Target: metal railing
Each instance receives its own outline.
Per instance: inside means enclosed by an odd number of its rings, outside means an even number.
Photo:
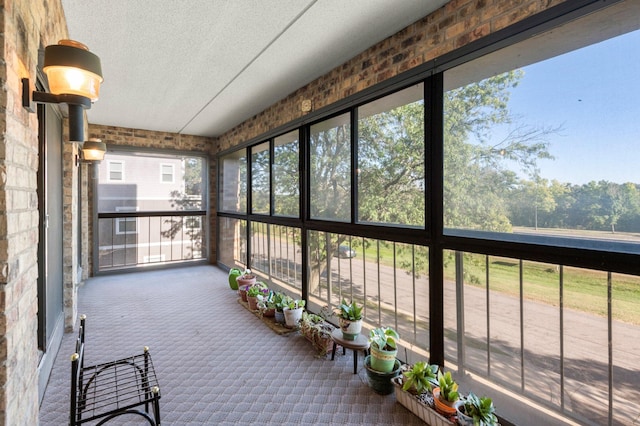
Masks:
[[[142,266],[175,263],[203,259],[207,257],[206,242],[206,211],[174,211],[170,212],[134,212],[98,213],[97,239],[98,243],[98,272],[127,268],[133,268]]]

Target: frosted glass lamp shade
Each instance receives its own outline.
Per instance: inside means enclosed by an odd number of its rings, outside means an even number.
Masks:
[[[99,99],[100,84],[103,80],[100,60],[98,56],[90,52],[86,46],[81,43],[71,40],[62,40],[56,45],[50,45],[45,48],[44,71],[48,79],[50,92],[57,95],[62,94],[71,94],[78,95],[88,98],[93,102]]]

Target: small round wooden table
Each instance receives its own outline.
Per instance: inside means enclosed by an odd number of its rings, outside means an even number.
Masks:
[[[370,344],[367,338],[361,334],[358,335],[355,340],[347,340],[343,338],[342,331],[339,327],[332,332],[331,337],[333,341],[333,347],[331,359],[334,360],[337,345],[342,346],[343,350],[343,354],[345,354],[345,349],[353,349],[354,369],[354,374],[358,373],[357,372],[357,352],[361,349],[366,357]]]

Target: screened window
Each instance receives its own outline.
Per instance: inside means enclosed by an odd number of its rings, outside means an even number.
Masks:
[[[219,164],[219,205],[220,211],[243,213],[247,213],[247,162],[245,150],[240,150],[221,157]]]
[[[637,82],[640,66],[635,53],[640,42],[639,21],[618,15],[615,26],[594,22],[599,19],[612,19],[604,13],[582,19],[580,31],[570,32],[578,25],[569,25],[490,54],[445,72],[444,127],[445,148],[444,181],[444,222],[449,231],[460,229],[543,236],[566,237],[567,244],[598,248],[601,240],[640,243],[640,151],[637,146],[640,129],[640,86]],[[593,26],[607,29],[591,33]],[[543,53],[534,46],[546,46]]]
[[[124,162],[120,161],[108,161],[108,181],[124,181]]]
[[[375,101],[358,108],[358,221],[372,223],[425,227],[425,168],[423,84],[419,84]]]
[[[161,175],[161,182],[164,183],[173,183],[174,181],[174,165],[172,164],[162,164],[160,165]]]
[[[299,187],[300,183],[299,162],[299,149],[298,130],[297,130],[275,138],[274,143],[273,182],[273,191],[274,215],[292,217],[299,217]]]
[[[350,114],[347,113],[319,123],[312,125],[310,133],[310,214],[311,218],[347,222],[351,221],[351,137]]]
[[[251,160],[252,204],[251,209],[252,213],[265,214],[270,214],[270,162],[269,141],[251,148]]]

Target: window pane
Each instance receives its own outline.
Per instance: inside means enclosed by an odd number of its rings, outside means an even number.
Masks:
[[[218,239],[219,243],[218,258],[218,262],[231,268],[236,267],[244,268],[247,264],[247,244],[246,233],[247,221],[238,219],[225,217],[218,217]]]
[[[144,211],[203,210],[205,206],[203,188],[206,181],[204,174],[206,170],[205,159],[201,157],[191,157],[158,153],[124,152],[110,151],[105,154],[105,160],[98,165],[98,213],[111,213],[119,211]],[[163,184],[159,185],[158,170]],[[120,175],[119,183],[113,178]],[[123,181],[126,166],[126,181]]]
[[[220,190],[219,199],[219,207],[220,211],[246,213],[247,201],[247,163],[245,150],[240,150],[229,154],[220,158],[219,165],[219,186]]]
[[[342,299],[353,300],[364,307],[363,327],[367,330],[381,326],[391,326],[401,335],[399,357],[410,362],[428,359],[429,333],[428,266],[428,248],[420,246],[318,231],[309,231],[307,244],[309,279],[309,310],[319,313],[325,306],[334,307],[338,306]]]
[[[108,180],[113,181],[120,181],[124,180],[123,175],[124,177],[124,164],[119,161],[108,161]]]
[[[358,109],[358,221],[363,222],[424,227],[425,213],[424,115],[423,84],[419,84],[365,105]]]
[[[444,131],[445,144],[444,187],[445,226],[451,228],[531,235],[565,237],[562,243],[587,247],[602,246],[601,240],[623,242],[617,250],[637,252],[640,239],[640,152],[637,148],[637,136],[640,132],[640,85],[636,82],[640,71],[640,63],[634,53],[640,43],[639,19],[632,13],[618,13],[614,19],[615,6],[604,12],[591,15],[549,32],[467,63],[445,72]]]
[[[166,183],[173,183],[174,179],[174,165],[170,164],[162,164],[161,167],[161,182]]]
[[[285,135],[275,138],[274,143],[273,187],[274,197],[274,215],[292,217],[299,217],[299,184],[300,180],[299,167],[299,150],[298,131],[296,130]]]
[[[349,114],[344,114],[311,126],[310,143],[310,218],[349,222],[351,219],[351,138]]]
[[[257,146],[252,147],[251,151],[252,155],[251,161],[252,181],[252,205],[251,209],[252,213],[266,214],[270,214],[270,190],[269,186],[270,180],[270,166],[269,143],[265,142]]]

